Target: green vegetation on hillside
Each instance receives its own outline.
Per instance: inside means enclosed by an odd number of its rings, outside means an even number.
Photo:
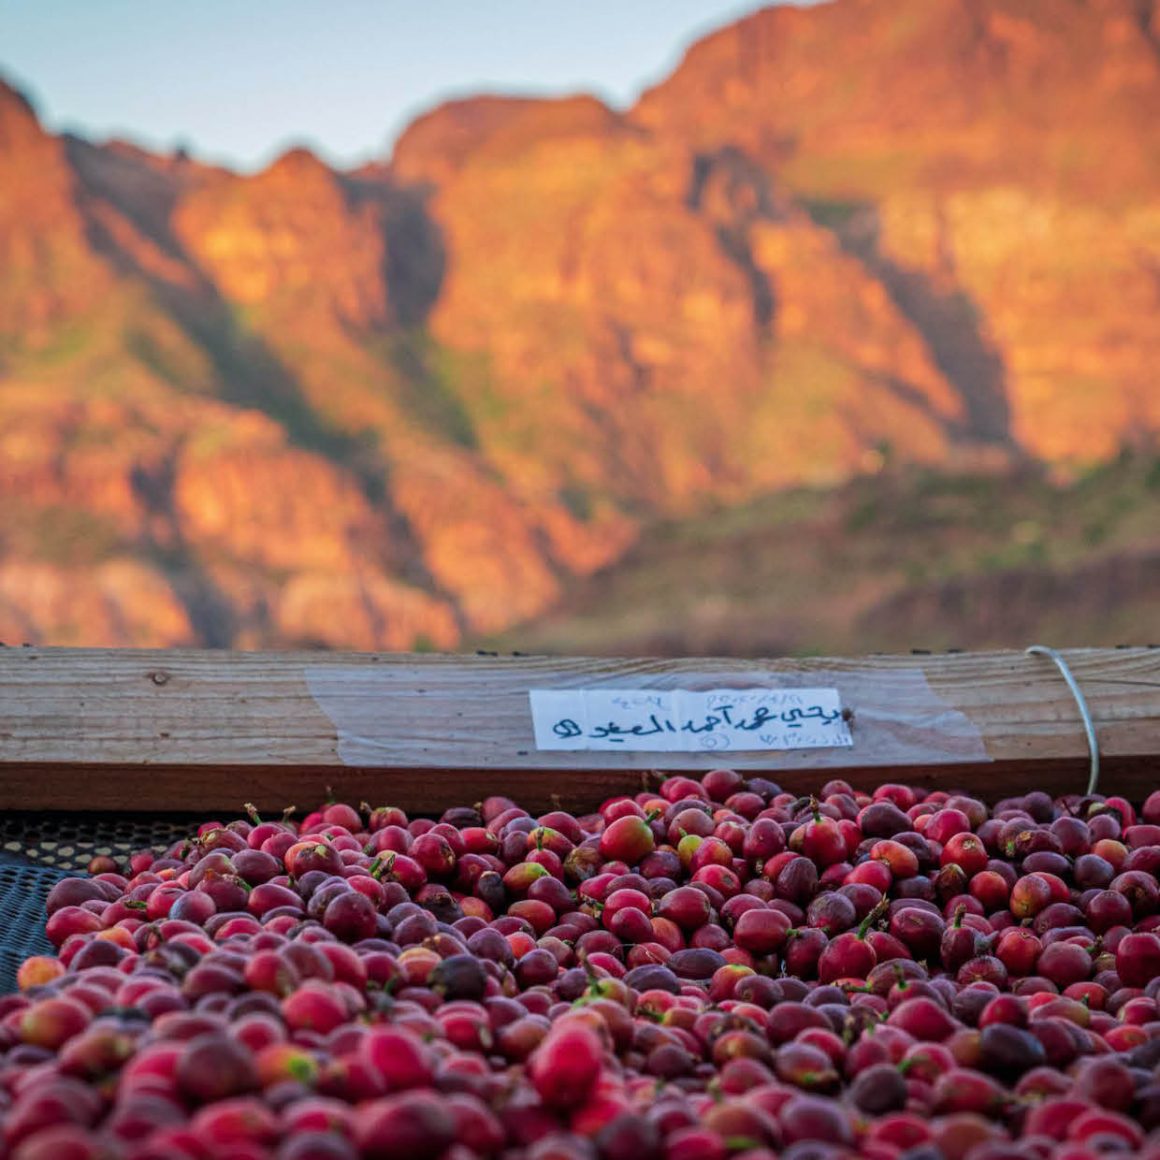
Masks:
[[[1160,641],[1160,458],[1126,453],[1116,460],[1068,480],[1052,479],[1036,468],[986,476],[901,469],[858,479],[832,491],[796,489],[705,517],[652,528],[623,562],[588,582],[576,585],[554,614],[491,643],[497,647],[564,653],[842,654],[929,648],[1018,647],[1038,638],[1062,646],[1137,644]]]

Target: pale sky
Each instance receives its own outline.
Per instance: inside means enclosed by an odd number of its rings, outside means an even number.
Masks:
[[[334,164],[351,165],[387,153],[391,141],[413,116],[449,95],[477,92],[594,93],[620,108],[673,69],[685,47],[705,32],[762,6],[757,0],[336,0],[0,0],[0,75],[28,92],[49,128],[73,130],[96,140],[120,135],[160,150],[186,143],[198,157],[255,170],[292,144],[307,144]]]

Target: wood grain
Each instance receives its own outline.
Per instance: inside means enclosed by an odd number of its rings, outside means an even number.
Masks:
[[[0,649],[0,809],[236,810],[246,800],[266,809],[313,805],[328,794],[430,812],[502,792],[537,810],[557,800],[568,809],[589,808],[610,793],[636,790],[662,761],[664,770],[703,770],[719,763],[766,774],[793,791],[814,789],[837,775],[864,786],[895,780],[962,788],[992,799],[1036,788],[1059,792],[1083,790],[1089,758],[1076,704],[1051,662],[1017,652],[792,660],[685,659],[670,660],[308,653],[31,649]],[[527,690],[550,687],[733,687],[754,683],[836,686],[853,714],[854,749],[712,755],[537,752],[532,741]],[[1064,653],[1093,711],[1103,764],[1101,790],[1141,798],[1160,785],[1160,649],[1075,650]]]

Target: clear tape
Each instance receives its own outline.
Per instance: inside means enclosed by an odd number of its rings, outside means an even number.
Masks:
[[[842,706],[851,711],[852,747],[767,753],[731,753],[727,760],[739,769],[775,770],[899,766],[928,765],[978,764],[991,761],[979,730],[965,714],[944,702],[927,682],[922,668],[863,669],[802,664],[779,672],[743,662],[707,669],[692,662],[610,662],[579,659],[568,666],[553,661],[513,663],[482,661],[443,667],[307,665],[306,686],[335,728],[337,753],[343,764],[356,767],[554,769],[575,768],[577,755],[536,749],[528,689],[778,689],[817,686],[838,689]],[[584,753],[587,769],[654,769],[658,753]],[[726,755],[664,753],[663,764],[668,771],[709,769]]]
[[[1087,791],[1088,795],[1095,795],[1098,790],[1100,763],[1099,747],[1091,714],[1085,697],[1062,654],[1049,646],[1041,645],[1031,645],[1024,651],[1027,656],[1042,656],[1051,660],[1059,670],[1074,698],[1079,711],[1087,740],[1090,757],[1090,770]]]

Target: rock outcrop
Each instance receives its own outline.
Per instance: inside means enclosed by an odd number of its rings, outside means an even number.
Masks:
[[[590,97],[457,99],[417,119],[384,162],[343,174],[297,148],[254,177],[132,147],[49,135],[24,97],[0,85],[0,639],[71,643],[448,647],[541,615],[572,582],[619,559],[647,524],[737,503],[788,484],[833,484],[889,462],[988,468],[1031,459],[1064,468],[1106,457],[1160,433],[1160,159],[1153,110],[1160,107],[1160,20],[1153,0],[837,0],[814,8],[771,7],[704,38],[669,77],[623,114]]]

